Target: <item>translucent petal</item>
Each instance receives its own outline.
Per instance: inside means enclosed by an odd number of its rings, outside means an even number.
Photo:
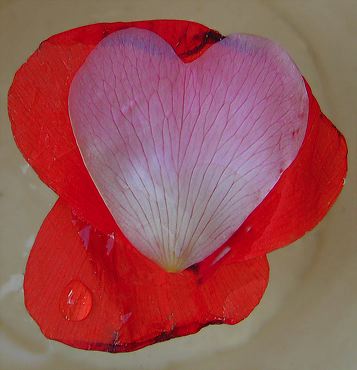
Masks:
[[[215,273],[202,278],[197,270],[188,269],[181,273],[169,274],[140,254],[127,242],[120,238],[115,240],[113,249],[108,255],[106,247],[108,235],[100,233],[89,226],[89,239],[84,249],[80,232],[82,225],[74,219],[71,210],[63,200],[58,200],[42,225],[31,252],[26,268],[24,284],[25,304],[33,319],[38,323],[44,336],[78,348],[114,352],[124,352],[136,350],[150,344],[180,336],[192,334],[209,324],[235,324],[246,318],[260,301],[268,283],[269,267],[266,255],[247,261],[227,264],[222,260],[217,265]]]
[[[232,235],[275,185],[282,173],[295,158],[305,135],[308,111],[308,99],[303,79],[298,70],[287,54],[273,42],[254,36],[234,34],[215,44],[198,59],[188,64],[183,63],[165,41],[150,31],[132,28],[113,33],[98,44],[77,73],[72,83],[69,96],[69,108],[72,125],[81,154],[92,178],[118,225],[126,236],[140,252],[170,271],[181,270],[204,259],[218,248]]]

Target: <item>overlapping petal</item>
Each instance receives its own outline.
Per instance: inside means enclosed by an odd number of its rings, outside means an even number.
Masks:
[[[268,265],[264,254],[294,241],[316,225],[331,207],[342,188],[346,172],[346,144],[343,137],[322,113],[307,84],[306,88],[309,100],[309,112],[307,128],[303,143],[295,160],[284,172],[279,181],[233,236],[214,253],[199,264],[176,274],[167,273],[137,251],[122,234],[99,194],[83,162],[73,134],[68,112],[69,89],[74,76],[89,54],[101,40],[112,32],[134,26],[152,31],[168,42],[183,62],[191,62],[201,55],[215,42],[222,38],[219,34],[199,24],[183,21],[145,21],[144,22],[101,24],[87,26],[56,35],[43,42],[40,47],[18,71],[9,93],[9,113],[16,142],[25,157],[45,183],[53,189],[60,197],[41,228],[28,262],[25,279],[25,299],[27,308],[46,336],[79,348],[102,350],[116,352],[133,350],[170,337],[189,334],[210,323],[236,323],[245,318],[259,301],[268,282]]]
[[[98,44],[77,73],[71,85],[69,97],[69,111],[75,136],[86,166],[103,199],[123,233],[142,253],[170,271],[182,270],[206,258],[232,235],[247,217],[262,201],[297,155],[305,135],[308,115],[308,98],[302,76],[288,55],[272,41],[256,36],[234,34],[215,44],[199,58],[190,63],[182,63],[169,45],[155,33],[137,28],[131,28],[111,34]]]
[[[307,83],[306,87],[309,98],[309,114],[307,130],[304,141],[296,158],[261,204],[256,208],[234,235],[211,256],[200,264],[202,271],[211,270],[210,264],[228,245],[233,248],[227,257],[231,262],[244,260],[265,254],[294,242],[316,226],[331,208],[342,189],[344,184],[347,170],[347,145],[343,136],[322,112]]]
[[[151,30],[157,34],[170,44],[183,61],[188,62],[199,56],[214,42],[221,36],[203,25],[186,21],[169,21],[122,22],[97,24],[83,27],[58,34],[41,43],[39,48],[17,72],[9,92],[9,114],[16,143],[26,159],[38,174],[40,178],[73,208],[79,214],[90,223],[104,231],[112,232],[117,227],[111,215],[108,211],[92,181],[84,165],[74,138],[68,113],[68,96],[70,85],[76,72],[99,41],[112,32],[133,26]]]
[[[28,261],[24,283],[26,307],[47,337],[79,348],[114,352],[131,351],[155,342],[196,332],[202,327],[214,323],[225,323],[234,324],[245,318],[259,302],[265,290],[268,281],[269,267],[265,256],[234,264],[221,263],[215,273],[204,279],[192,268],[179,273],[168,273],[139,253],[125,240],[97,232],[93,227],[78,220],[64,202],[59,200],[49,214],[41,227]]]

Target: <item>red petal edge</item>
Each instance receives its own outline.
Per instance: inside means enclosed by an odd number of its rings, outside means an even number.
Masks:
[[[9,93],[9,113],[16,142],[25,157],[45,182],[61,196],[42,226],[29,259],[25,279],[25,299],[27,308],[46,336],[79,348],[103,350],[115,352],[135,350],[149,344],[172,337],[193,333],[209,323],[235,323],[247,316],[261,298],[268,280],[268,265],[264,254],[296,240],[318,223],[332,205],[342,188],[347,168],[346,154],[347,150],[344,138],[322,113],[307,84],[310,103],[308,130],[302,147],[295,161],[285,172],[278,183],[237,232],[215,253],[197,266],[177,274],[168,274],[141,255],[124,239],[99,195],[84,166],[73,135],[68,115],[67,103],[69,86],[74,75],[89,53],[103,37],[114,31],[132,26],[140,27],[152,30],[169,42],[183,61],[188,62],[202,54],[220,35],[199,24],[183,21],[147,21],[143,22],[90,25],[56,35],[44,42],[17,73]],[[81,230],[71,222],[71,209],[89,224],[104,232],[116,232],[118,246],[108,254],[99,251],[96,245],[102,245],[106,236],[93,229],[94,246],[85,250],[78,234]],[[81,303],[67,308],[65,298]],[[188,306],[182,313],[182,303]]]
[[[153,21],[108,23],[89,25],[55,35],[40,44],[39,48],[17,72],[8,95],[9,114],[16,143],[26,159],[42,180],[73,208],[78,215],[103,231],[110,232],[118,228],[100,196],[87,171],[82,159],[73,134],[68,112],[68,95],[71,82],[75,74],[93,48],[106,36],[115,31],[133,26],[150,30],[156,33],[169,43],[184,62],[189,62],[198,57],[211,45],[221,37],[218,33],[202,25],[188,21],[159,20]]]
[[[223,261],[212,275],[202,280],[194,269],[188,269],[180,273],[171,274],[162,270],[152,262],[143,257],[130,246],[119,238],[118,245],[113,245],[113,241],[108,239],[110,248],[102,248],[106,235],[95,232],[91,227],[83,229],[73,217],[71,210],[63,201],[58,200],[41,227],[28,261],[24,284],[26,306],[30,314],[39,325],[45,336],[78,348],[114,352],[132,351],[156,342],[194,333],[209,324],[227,323],[234,324],[247,317],[260,300],[266,288],[269,275],[269,266],[265,256],[228,265]],[[79,233],[87,241],[84,249]]]
[[[337,198],[343,187],[347,170],[347,145],[345,139],[332,123],[322,112],[308,85],[305,81],[309,99],[309,114],[307,130],[303,144],[295,160],[284,173],[276,185],[260,205],[255,209],[232,237],[214,253],[205,260],[200,263],[200,273],[205,274],[212,270],[212,263],[222,252],[229,245],[232,251],[224,257],[227,263],[241,261],[260,256],[287,245],[302,237],[306,232],[312,229],[322,220]]]
[[[287,245],[302,237],[305,233],[315,227],[323,218],[332,206],[343,188],[347,171],[347,145],[345,139],[332,123],[322,112],[307,83],[305,82],[309,97],[309,114],[307,132],[304,141],[296,158],[289,168],[284,172],[280,180],[260,205],[251,214],[227,243],[235,247],[231,257],[232,261],[247,260]]]
[[[85,167],[75,142],[69,119],[67,103],[69,87],[74,75],[89,53],[103,37],[114,31],[132,26],[149,29],[164,38],[184,61],[188,62],[196,58],[220,38],[219,34],[200,24],[184,21],[166,21],[162,20],[126,23],[98,24],[86,26],[61,33],[50,38],[42,43],[40,47],[18,71],[9,92],[9,113],[16,142],[25,157],[46,184],[52,188],[83,219],[104,232],[118,231],[116,224],[102,200]],[[347,149],[345,139],[323,114],[307,83],[306,84],[310,103],[308,129],[303,145],[295,161],[284,173],[279,182],[235,234],[202,265],[202,271],[207,269],[227,245],[234,247],[226,257],[232,261],[248,259],[284,246],[296,240],[310,230],[322,219],[334,202],[342,188],[347,169]]]

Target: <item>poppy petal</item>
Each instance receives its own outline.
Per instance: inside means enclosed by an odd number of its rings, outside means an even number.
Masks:
[[[236,233],[215,254],[220,254],[227,244],[231,245],[232,251],[227,257],[231,262],[244,260],[268,253],[274,250],[285,246],[300,238],[318,224],[333,205],[344,185],[347,169],[347,145],[343,136],[322,112],[307,83],[306,87],[309,98],[309,115],[307,131],[305,138],[299,153],[295,160],[282,176],[277,184],[264,200],[252,213]],[[201,265],[202,271],[207,269],[213,259],[216,258],[214,254]]]
[[[177,56],[169,44],[153,32],[136,28],[131,28],[113,33],[100,42],[87,58],[72,81],[69,97],[69,111],[75,136],[86,166],[98,189],[119,227],[136,248],[169,271],[182,270],[204,259],[227,240],[264,198],[296,156],[305,135],[308,112],[308,99],[303,79],[297,68],[285,51],[272,41],[257,36],[232,34],[214,45],[195,61],[185,64]]]
[[[71,129],[68,114],[67,102],[69,87],[74,75],[87,56],[104,37],[115,31],[132,26],[145,28],[155,32],[166,40],[183,60],[189,62],[198,57],[216,41],[220,40],[220,35],[204,26],[195,23],[183,21],[146,21],[142,22],[102,24],[90,25],[64,32],[54,36],[42,43],[40,47],[18,71],[9,92],[9,113],[16,142],[25,157],[42,179],[68,203],[77,214],[103,231],[111,232],[117,228],[116,224],[94,185],[83,163]],[[346,144],[343,138],[322,113],[306,82],[310,105],[308,128],[303,147],[299,153],[305,153],[303,158],[299,159],[300,154],[268,196],[226,244],[239,245],[230,256],[241,260],[279,248],[296,240],[313,227],[321,220],[333,203],[341,189],[346,170]],[[225,244],[210,257],[212,261],[226,246]],[[269,223],[269,233],[263,234]],[[334,150],[326,150],[330,144]],[[308,175],[312,169],[314,176]],[[304,175],[300,174],[300,169],[304,171]]]
[[[198,57],[214,42],[220,38],[219,34],[202,25],[190,21],[160,20],[155,21],[104,23],[85,26],[58,34],[41,43],[39,48],[17,72],[9,92],[8,99],[9,114],[16,143],[26,159],[42,180],[70,205],[80,216],[103,231],[112,232],[117,226],[94,185],[84,165],[74,138],[68,114],[68,95],[70,84],[75,74],[93,48],[106,36],[115,31],[133,26],[150,30],[156,33],[170,44],[183,61],[188,62]]]
[[[268,281],[269,267],[265,256],[234,264],[221,263],[214,273],[202,280],[193,268],[174,274],[168,273],[140,254],[128,243],[119,237],[98,232],[93,227],[78,220],[63,201],[58,200],[41,227],[27,264],[24,285],[26,307],[45,335],[49,338],[57,340],[78,348],[116,352],[131,351],[156,342],[196,332],[205,325],[216,323],[234,324],[245,318],[259,302],[265,290]]]

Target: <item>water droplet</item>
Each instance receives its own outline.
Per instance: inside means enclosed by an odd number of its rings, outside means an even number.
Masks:
[[[66,320],[73,321],[80,321],[85,319],[89,314],[91,310],[92,306],[92,293],[81,281],[77,280],[72,280],[63,290],[61,294],[60,301],[60,310],[63,316]]]
[[[251,231],[252,227],[251,226],[247,226],[246,231],[247,233]]]

